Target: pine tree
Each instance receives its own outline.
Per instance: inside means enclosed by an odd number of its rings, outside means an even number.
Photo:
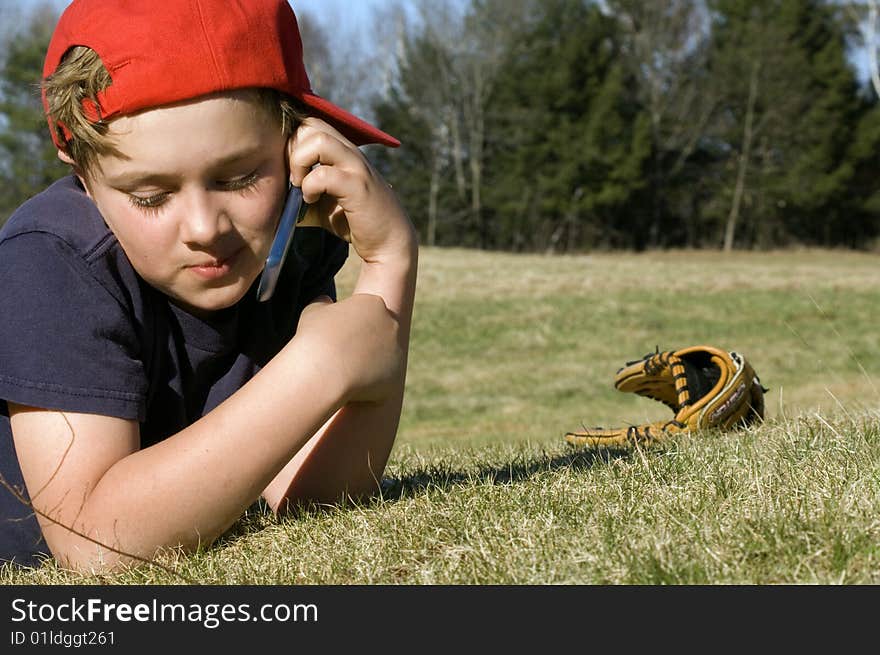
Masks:
[[[620,51],[614,21],[583,0],[551,0],[534,4],[534,17],[516,40],[492,102],[488,202],[497,214],[500,245],[510,248],[569,250],[585,247],[634,245],[640,231],[618,221],[621,215],[639,217],[638,198],[645,185],[644,169],[650,153],[648,124],[632,94],[633,84],[620,62]]]
[[[832,11],[819,0],[714,0],[713,50],[709,68],[721,101],[708,137],[716,156],[717,191],[715,209],[720,226],[719,242],[728,250],[736,244],[767,247],[792,240],[827,245],[840,242],[839,223],[851,171],[845,160],[859,112],[855,75],[846,59],[844,34]]]
[[[25,200],[68,172],[67,167],[58,160],[55,146],[52,142],[43,115],[39,87],[45,54],[58,14],[49,4],[34,11],[26,27],[19,33],[11,37],[0,76],[0,225]]]

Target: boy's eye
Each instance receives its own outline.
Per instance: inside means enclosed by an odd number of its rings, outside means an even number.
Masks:
[[[168,199],[171,194],[170,192],[159,192],[151,195],[143,196],[131,193],[127,194],[130,202],[134,206],[144,211],[157,211]],[[216,183],[219,189],[227,191],[237,191],[251,188],[255,184],[259,177],[256,171],[247,175],[227,180],[221,180]]]
[[[218,182],[218,186],[224,189],[231,190],[239,190],[248,188],[254,184],[258,178],[256,171],[249,174],[241,177],[240,177]]]
[[[140,196],[132,194],[128,194],[129,200],[135,207],[145,210],[158,209],[165,201],[169,195],[166,191],[148,196]]]

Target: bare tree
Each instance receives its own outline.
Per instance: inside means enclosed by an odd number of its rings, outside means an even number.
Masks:
[[[390,72],[411,116],[428,127],[429,187],[427,201],[426,245],[435,246],[439,219],[439,195],[442,178],[451,161],[459,123],[455,98],[457,83],[453,78],[452,54],[449,44],[459,37],[461,18],[448,3],[421,2],[415,7],[417,27],[395,34],[395,52],[397,67]]]
[[[866,21],[862,23],[865,36],[869,60],[869,69],[870,77],[876,95],[880,98],[880,68],[878,68],[878,37],[877,33],[878,27],[878,13],[880,13],[880,7],[878,7],[878,0],[867,0],[868,4],[868,16]]]
[[[609,13],[616,17],[627,36],[626,50],[629,56],[629,66],[641,82],[638,88],[642,103],[649,113],[653,148],[651,167],[651,179],[653,191],[653,215],[649,228],[648,243],[658,245],[664,192],[670,180],[677,176],[693,153],[718,103],[718,98],[712,91],[710,81],[699,74],[705,70],[707,55],[705,44],[709,36],[709,16],[704,0],[655,0],[648,2],[637,0],[607,0],[604,6]]]
[[[473,3],[466,15],[450,20],[435,23],[435,13],[430,24],[444,24],[447,34],[442,34],[430,26],[425,32],[437,48],[445,46],[449,58],[438,82],[444,87],[446,128],[459,195],[467,192],[470,220],[477,227],[481,247],[490,246],[490,227],[486,224],[482,196],[485,164],[484,151],[487,135],[487,121],[486,110],[512,38],[531,11],[531,0],[484,0]],[[421,7],[439,6],[423,0]]]
[[[375,10],[370,19],[359,24],[350,24],[333,13],[314,14],[306,11],[298,13],[306,66],[314,91],[367,120],[373,120],[372,112],[377,98],[387,94],[393,81],[400,41],[407,29],[407,13],[402,2],[393,2]]]
[[[760,63],[756,61],[752,63],[749,79],[749,87],[745,118],[743,127],[742,146],[737,159],[737,174],[731,207],[726,223],[723,244],[723,251],[728,252],[732,251],[739,213],[745,188],[746,178],[749,162],[752,156],[752,146],[754,135],[755,107],[758,96],[758,89],[760,69]]]
[[[465,14],[464,6],[458,3],[422,0],[416,5],[417,25],[406,41],[401,66],[409,77],[401,86],[409,95],[406,100],[412,114],[428,126],[431,134],[427,235],[426,244],[434,245],[440,219],[438,198],[442,177],[450,171],[458,199],[467,207],[468,220],[478,230],[482,247],[489,244],[489,228],[485,225],[482,197],[486,132],[486,110],[510,35],[525,11],[527,0],[490,0],[474,3]]]
[[[57,150],[51,140],[46,125],[39,93],[40,76],[47,46],[59,15],[57,3],[43,2],[18,15],[22,21],[4,34],[2,63],[0,67],[0,224],[2,224],[19,204],[69,171],[57,158]]]
[[[328,46],[327,34],[321,19],[309,12],[298,12],[297,16],[303,47],[303,58],[310,81],[314,90],[320,94],[332,90],[334,83],[334,69],[331,50]]]
[[[864,49],[868,65],[868,74],[876,96],[880,99],[880,63],[878,63],[878,48],[880,48],[880,8],[880,0],[860,0],[837,2],[832,0],[831,4],[842,7],[857,30],[860,46]]]

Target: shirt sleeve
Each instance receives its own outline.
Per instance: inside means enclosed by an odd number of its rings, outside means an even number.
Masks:
[[[109,288],[94,275],[87,262],[60,238],[41,232],[28,232],[0,242],[0,399],[41,408],[99,414],[143,421],[147,388],[139,330],[125,299],[132,294]]]

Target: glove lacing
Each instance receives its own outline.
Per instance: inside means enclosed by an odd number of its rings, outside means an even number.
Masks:
[[[673,351],[659,351],[659,345],[654,353],[648,353],[640,359],[627,362],[626,367],[643,362],[643,368],[646,375],[654,377],[661,373],[668,368],[671,373],[678,398],[678,407],[671,406],[665,400],[646,391],[641,392],[641,395],[668,405],[676,412],[683,407],[689,406],[692,402],[687,380],[684,360],[676,356]]]

